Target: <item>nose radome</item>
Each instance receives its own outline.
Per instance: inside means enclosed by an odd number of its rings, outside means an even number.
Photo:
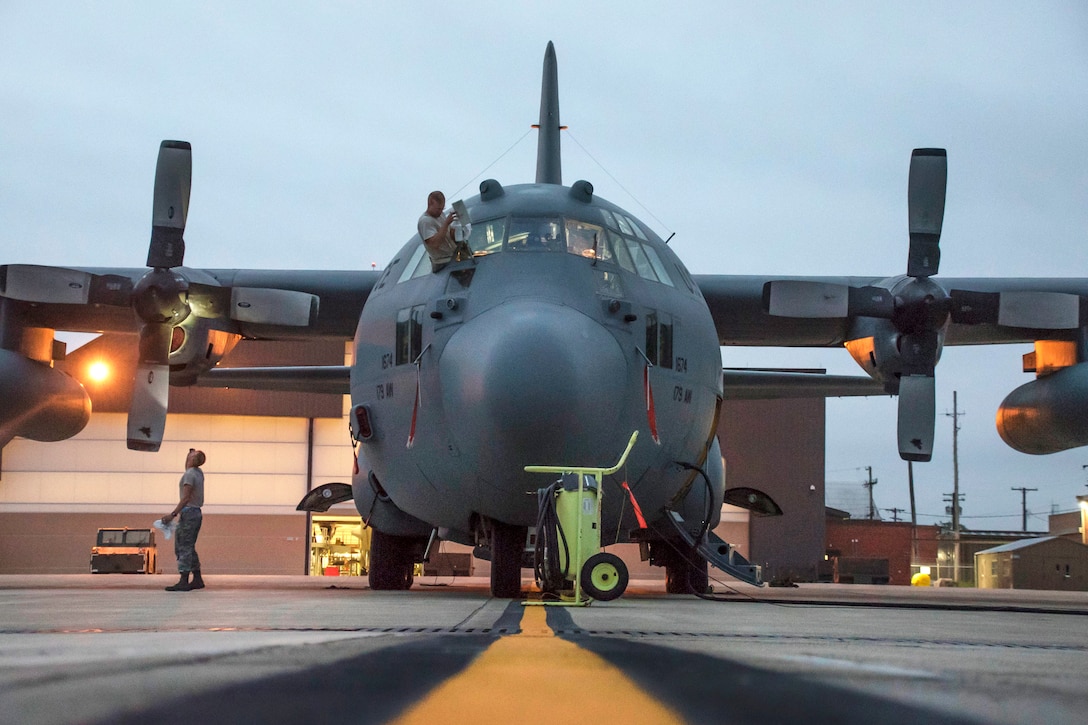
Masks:
[[[484,451],[480,466],[505,469],[509,476],[530,463],[592,465],[593,452],[605,449],[616,434],[628,376],[623,352],[613,335],[595,320],[567,306],[527,299],[504,304],[466,323],[451,339],[443,354],[440,367],[445,413],[459,442]]]

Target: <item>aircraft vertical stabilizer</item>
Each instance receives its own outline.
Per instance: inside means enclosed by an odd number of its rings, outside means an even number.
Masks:
[[[543,71],[539,123],[538,150],[536,177],[536,184],[562,184],[560,141],[560,128],[557,73],[557,63],[553,43],[549,41],[545,54]]]

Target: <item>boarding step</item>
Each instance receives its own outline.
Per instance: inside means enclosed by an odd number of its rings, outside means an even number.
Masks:
[[[708,531],[704,541],[698,542],[688,532],[683,519],[676,511],[666,509],[667,518],[688,546],[694,547],[698,553],[716,568],[743,582],[757,586],[763,586],[761,567],[750,563],[738,552],[734,546],[724,541],[713,532]]]

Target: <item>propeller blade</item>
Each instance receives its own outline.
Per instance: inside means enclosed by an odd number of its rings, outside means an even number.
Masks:
[[[140,333],[138,365],[134,380],[127,427],[128,449],[153,452],[159,449],[165,427],[169,390],[169,368],[168,364],[173,326],[168,323],[151,323],[145,324]]]
[[[763,291],[764,309],[772,316],[803,318],[846,318],[849,311],[849,286],[800,280],[778,280],[765,283]]]
[[[152,233],[147,262],[147,266],[155,268],[172,268],[183,265],[185,247],[183,238],[189,202],[192,171],[191,146],[188,142],[165,140],[161,143],[156,168],[153,208]]]
[[[128,418],[127,431],[127,447],[132,450],[154,452],[159,450],[164,432],[168,405],[169,385],[169,366],[141,363],[137,368]]]
[[[94,304],[116,306],[129,306],[133,286],[132,279],[121,275],[98,275],[66,268],[32,265],[7,265],[0,268],[0,296],[26,302],[50,304]]]
[[[901,458],[908,461],[925,462],[931,460],[934,440],[935,405],[935,380],[933,376],[917,375],[905,375],[900,378],[898,409],[898,445]]]
[[[872,286],[858,287],[801,280],[779,280],[765,283],[763,293],[765,311],[774,316],[805,318],[844,318],[862,316],[890,319],[895,309],[895,297],[886,289]]]
[[[45,266],[13,264],[4,266],[0,275],[0,296],[21,301],[40,303],[75,304],[84,304],[88,302],[91,288],[92,274],[72,269]]]
[[[952,303],[952,321],[961,324],[995,324],[1007,327],[1059,330],[1078,329],[1088,318],[1088,299],[1075,294],[1038,291],[1009,291],[994,293],[952,290],[950,296]]]
[[[319,299],[316,295],[290,290],[234,287],[231,291],[230,317],[236,321],[260,324],[302,327],[309,326],[317,317]]]
[[[939,241],[943,224],[947,179],[947,155],[945,149],[915,149],[912,154],[908,185],[908,211],[910,243],[907,275],[913,277],[928,277],[937,273],[940,259]]]

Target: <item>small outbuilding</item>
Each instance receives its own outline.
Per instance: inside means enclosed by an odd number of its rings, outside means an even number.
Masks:
[[[1078,591],[1088,591],[1088,546],[1056,536],[1049,536],[1020,540],[978,552],[974,555],[978,588],[988,588]]]

